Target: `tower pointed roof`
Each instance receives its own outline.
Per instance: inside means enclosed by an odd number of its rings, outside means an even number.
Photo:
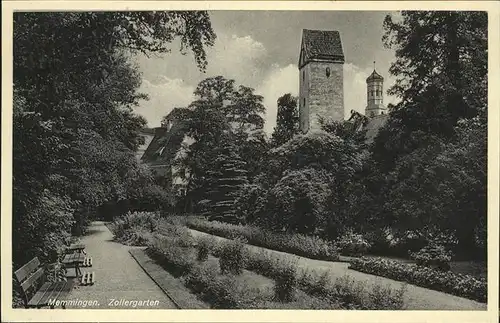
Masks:
[[[339,31],[331,30],[315,30],[303,29],[302,36],[302,43],[301,50],[304,54],[301,63],[304,64],[308,61],[314,59],[319,59],[332,60],[344,62],[344,56],[341,39]]]
[[[372,81],[378,80],[383,81],[384,79],[381,75],[377,73],[375,69],[374,69],[372,73],[366,80],[367,84],[368,83]]]

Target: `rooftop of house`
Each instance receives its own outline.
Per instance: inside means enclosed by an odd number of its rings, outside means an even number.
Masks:
[[[366,131],[365,138],[367,143],[372,143],[377,135],[379,131],[386,123],[388,119],[389,115],[388,114],[373,116],[375,117],[368,117],[352,109],[351,113],[351,117],[347,121],[352,123],[355,127],[355,131],[359,131],[364,130]]]
[[[389,115],[387,114],[382,114],[384,115],[379,115],[372,117],[370,117],[368,122],[365,127],[366,133],[366,142],[368,143],[372,143],[377,135],[379,131],[387,122]]]

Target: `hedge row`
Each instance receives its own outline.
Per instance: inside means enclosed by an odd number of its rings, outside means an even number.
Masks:
[[[313,259],[335,261],[339,261],[339,256],[336,248],[333,243],[314,236],[308,236],[300,234],[284,233],[278,233],[265,230],[258,227],[249,225],[245,226],[241,225],[236,225],[214,221],[209,221],[201,219],[193,219],[187,221],[186,225],[190,228],[223,237],[232,239],[238,237],[243,237],[249,244],[270,249],[289,253]]]
[[[363,258],[353,260],[348,268],[366,273],[406,282],[419,286],[435,290],[444,292],[485,303],[487,302],[487,282],[483,279],[478,279],[473,276],[455,273],[448,271],[439,271],[428,267],[418,266],[414,264],[409,264],[401,263],[396,261],[378,258]]]

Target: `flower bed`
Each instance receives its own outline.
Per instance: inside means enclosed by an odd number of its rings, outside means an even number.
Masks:
[[[487,280],[479,279],[473,276],[435,270],[427,267],[419,266],[412,264],[405,264],[394,261],[378,258],[362,258],[353,260],[350,264],[349,268],[355,270],[388,278],[400,281],[404,281],[415,285],[444,292],[485,303],[487,300]]]
[[[329,272],[325,271],[322,275],[315,273],[306,272],[299,270],[296,262],[285,257],[280,257],[273,254],[271,252],[263,250],[259,252],[246,251],[245,269],[249,270],[262,275],[276,280],[279,292],[287,294],[291,289],[298,288],[303,291],[312,296],[318,297],[338,306],[343,309],[366,309],[389,310],[400,310],[404,308],[403,297],[405,289],[396,290],[376,284],[370,289],[363,283],[356,283],[347,276],[342,277],[332,280]],[[199,244],[208,250],[214,256],[219,257],[222,253],[224,243],[219,243],[212,239],[204,237],[199,239]],[[279,282],[286,278],[285,286]]]
[[[338,252],[333,243],[314,236],[308,236],[300,234],[280,233],[271,232],[254,226],[235,225],[214,221],[210,221],[199,219],[187,220],[187,226],[193,229],[223,237],[232,239],[238,237],[242,237],[246,240],[248,244],[294,254],[313,259],[335,261],[339,260]]]
[[[252,277],[253,273],[245,272],[246,279],[242,279],[241,275],[223,274],[213,257],[210,262],[197,260],[196,248],[192,246],[192,238],[182,234],[175,237],[155,237],[148,247],[147,252],[151,257],[176,277],[180,277],[186,285],[214,308],[227,309],[283,308],[316,309],[340,309],[337,305],[321,299],[301,293],[290,302],[280,302],[275,300],[273,294],[270,290],[256,287],[252,284]]]

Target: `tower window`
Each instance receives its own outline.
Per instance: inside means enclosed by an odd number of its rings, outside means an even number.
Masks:
[[[330,69],[328,66],[326,69],[326,73],[327,79],[330,75]]]
[[[303,82],[305,79],[305,71],[303,71],[302,76]]]

